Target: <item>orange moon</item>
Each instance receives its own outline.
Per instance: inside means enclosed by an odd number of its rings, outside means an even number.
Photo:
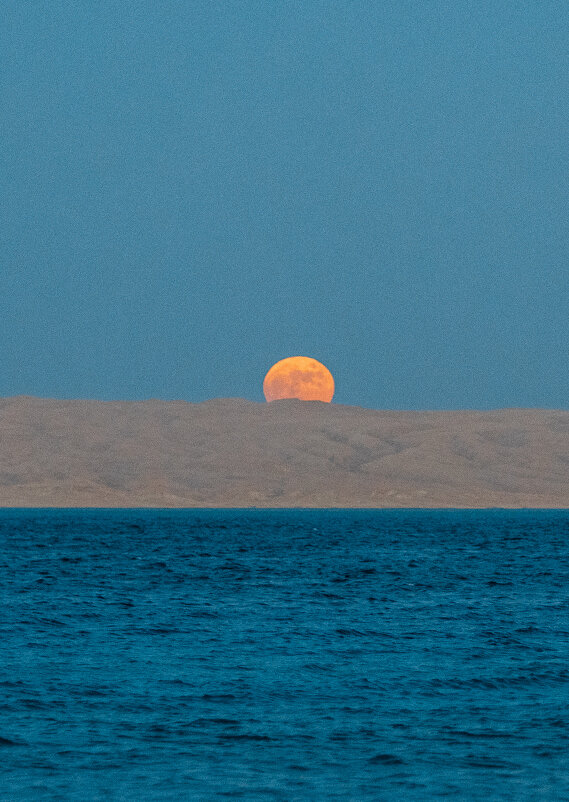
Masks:
[[[263,384],[263,391],[267,402],[283,399],[297,399],[305,401],[316,400],[326,402],[331,402],[334,392],[334,380],[329,370],[321,363],[315,359],[302,356],[295,356],[280,360],[272,366],[266,375]]]

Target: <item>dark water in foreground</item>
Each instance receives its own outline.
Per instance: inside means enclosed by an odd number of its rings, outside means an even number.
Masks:
[[[569,799],[569,512],[439,511],[4,511],[0,513],[0,800],[182,800],[280,800]]]

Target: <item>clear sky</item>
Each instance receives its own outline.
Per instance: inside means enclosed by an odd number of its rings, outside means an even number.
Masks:
[[[0,33],[0,259],[0,394],[111,399],[174,398],[195,401],[226,395],[261,400],[264,372],[278,359],[299,353],[322,360],[336,377],[336,402],[380,408],[483,408],[509,406],[569,407],[569,7],[566,0],[326,0],[159,0],[4,0]]]

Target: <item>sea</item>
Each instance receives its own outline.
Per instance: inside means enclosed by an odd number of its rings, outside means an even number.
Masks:
[[[343,800],[569,800],[569,511],[443,510],[4,510],[0,511],[0,800],[232,800]]]

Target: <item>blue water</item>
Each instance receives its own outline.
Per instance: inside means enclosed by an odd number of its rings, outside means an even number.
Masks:
[[[503,511],[19,511],[0,512],[0,800],[282,800],[569,799],[569,512]]]

